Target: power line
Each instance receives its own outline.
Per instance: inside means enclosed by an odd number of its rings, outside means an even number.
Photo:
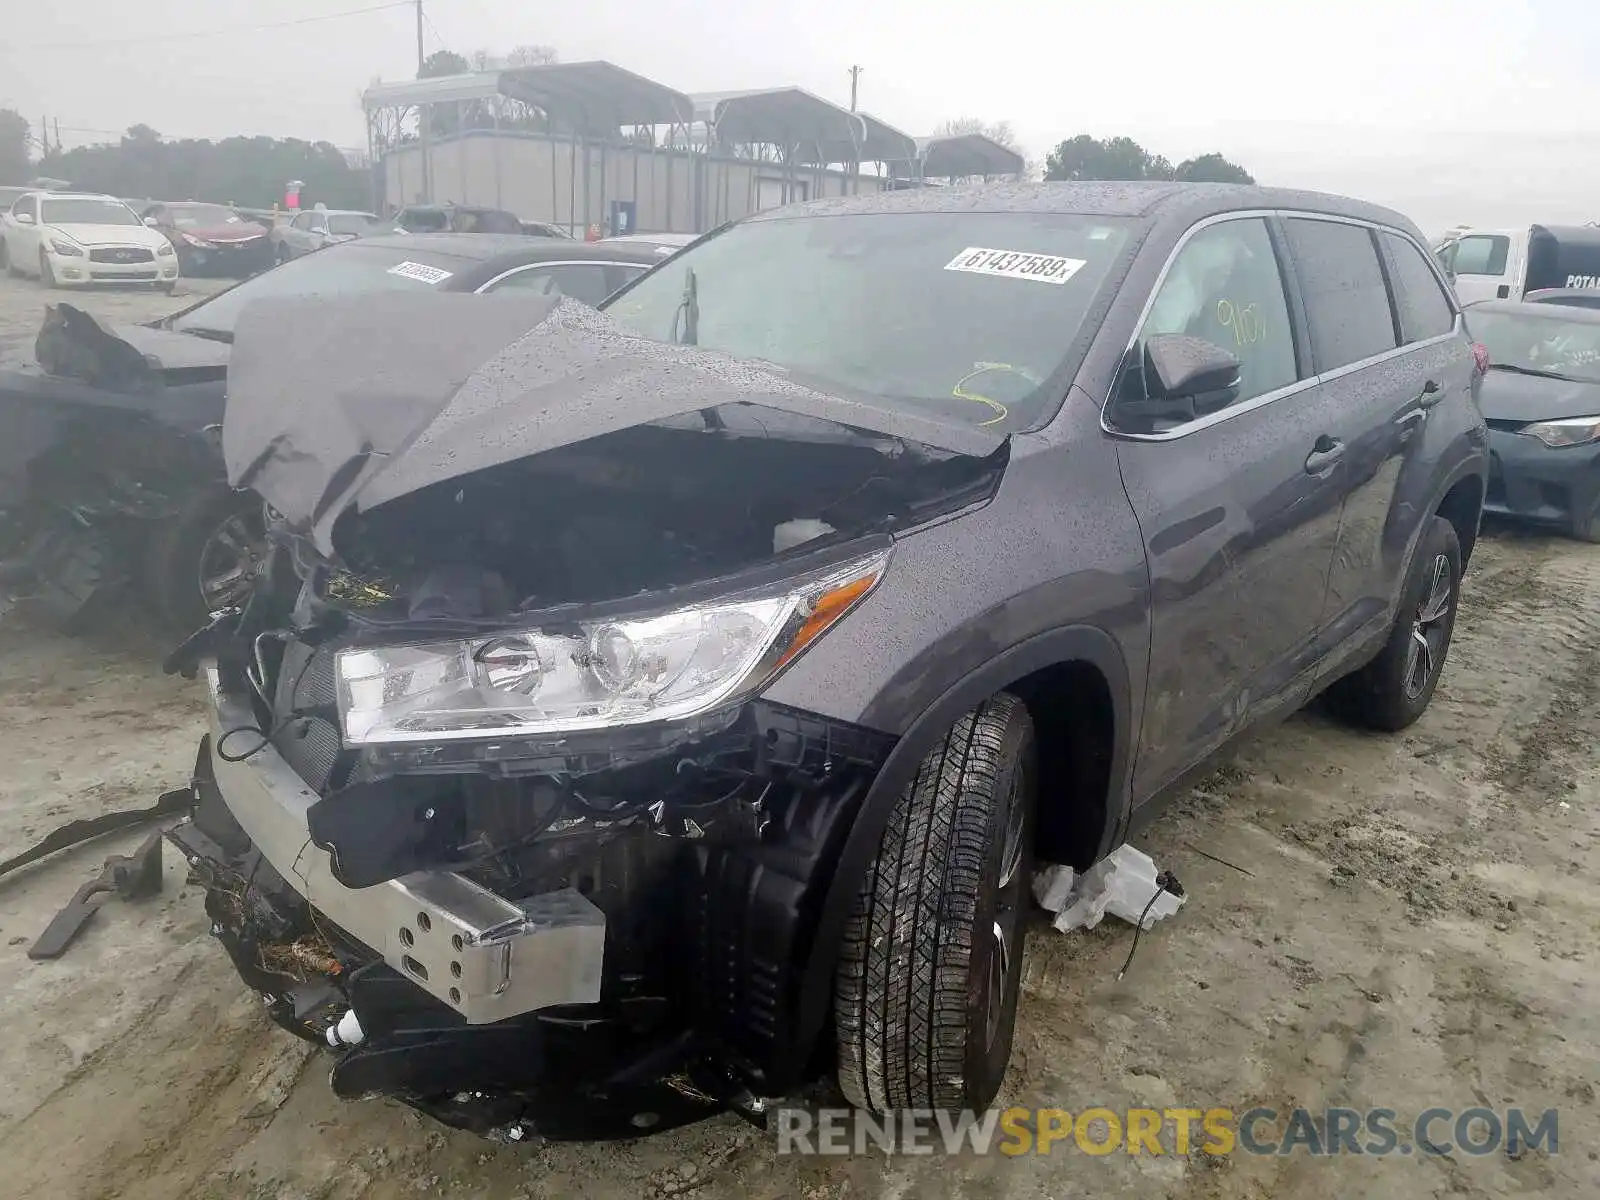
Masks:
[[[30,50],[71,50],[104,47],[118,47],[149,43],[199,39],[300,26],[412,6],[415,0],[391,0],[391,2],[338,12],[273,22],[186,33],[169,33],[144,37],[110,39],[95,41],[38,44],[24,48]]]

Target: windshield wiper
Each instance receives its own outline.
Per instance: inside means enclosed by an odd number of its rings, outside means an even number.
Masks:
[[[696,274],[692,266],[686,268],[682,296],[673,317],[671,339],[674,344],[698,345],[698,321],[699,315]]]
[[[230,331],[193,326],[187,326],[175,331],[182,334],[213,341],[230,344],[234,341],[234,334]]]
[[[1518,365],[1514,364],[1490,361],[1490,370],[1502,370],[1528,376],[1570,382],[1587,382],[1575,377],[1543,369]]]

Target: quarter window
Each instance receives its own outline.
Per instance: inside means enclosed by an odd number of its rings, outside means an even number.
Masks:
[[[1474,235],[1461,238],[1456,244],[1452,258],[1452,269],[1456,275],[1483,275],[1497,277],[1505,275],[1511,240],[1505,235]]]
[[[1395,320],[1371,228],[1361,225],[1305,218],[1289,218],[1285,222],[1308,318],[1310,335],[1318,371],[1328,371],[1392,350],[1398,345]]]
[[[1264,219],[1242,218],[1213,225],[1194,235],[1178,254],[1160,288],[1141,333],[1140,341],[1157,334],[1182,334],[1207,340],[1235,355],[1241,364],[1238,403],[1289,385],[1298,379],[1293,332],[1279,263]]]
[[[1392,280],[1395,302],[1399,313],[1402,336],[1408,344],[1449,333],[1455,326],[1455,310],[1423,253],[1412,240],[1386,231],[1382,237],[1389,250],[1394,269]]]

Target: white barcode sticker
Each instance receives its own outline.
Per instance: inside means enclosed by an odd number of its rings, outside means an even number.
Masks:
[[[944,270],[974,273],[1060,285],[1064,284],[1086,265],[1086,260],[1030,252],[974,247],[969,247],[961,252],[945,266]]]
[[[428,284],[437,284],[451,277],[452,272],[425,264],[409,261],[404,261],[388,269],[389,274],[419,281]]]

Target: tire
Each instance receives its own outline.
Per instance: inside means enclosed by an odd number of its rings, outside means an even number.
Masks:
[[[3,236],[0,236],[0,268],[7,277],[14,277],[22,274],[11,260],[8,246]]]
[[[171,281],[159,284],[159,289],[166,295],[170,296],[175,294],[178,285],[176,281]]]
[[[1382,651],[1368,665],[1338,681],[1328,692],[1336,712],[1353,725],[1394,733],[1411,725],[1425,712],[1444,668],[1457,611],[1462,575],[1462,554],[1454,527],[1444,517],[1432,517],[1413,558],[1395,625]],[[1429,644],[1426,660],[1413,650],[1419,635]]]
[[[42,285],[48,288],[56,288],[58,284],[46,252],[41,250],[39,256],[40,273],[39,278]]]
[[[1002,692],[960,718],[919,767],[916,776],[897,800],[877,856],[869,868],[847,924],[835,982],[835,1014],[840,1087],[852,1104],[878,1112],[896,1108],[958,1110],[987,1108],[999,1090],[1009,1059],[1018,997],[1031,872],[1036,770],[1035,734],[1027,709],[1017,697]]]
[[[210,569],[213,554],[226,553],[224,542],[232,540],[242,552],[254,550],[254,556],[240,553],[241,587],[259,559],[263,531],[261,499],[251,494],[218,489],[199,496],[176,518],[153,530],[145,552],[143,579],[145,591],[159,618],[176,630],[187,633],[205,625],[213,608],[232,602],[232,598],[213,593],[209,598],[201,584],[202,574]]]
[[[292,256],[287,246],[280,244],[276,254],[276,265],[281,265],[286,263],[290,260]]]
[[[1574,523],[1573,534],[1577,539],[1593,544],[1600,544],[1600,497],[1597,498],[1586,519],[1582,517]]]

